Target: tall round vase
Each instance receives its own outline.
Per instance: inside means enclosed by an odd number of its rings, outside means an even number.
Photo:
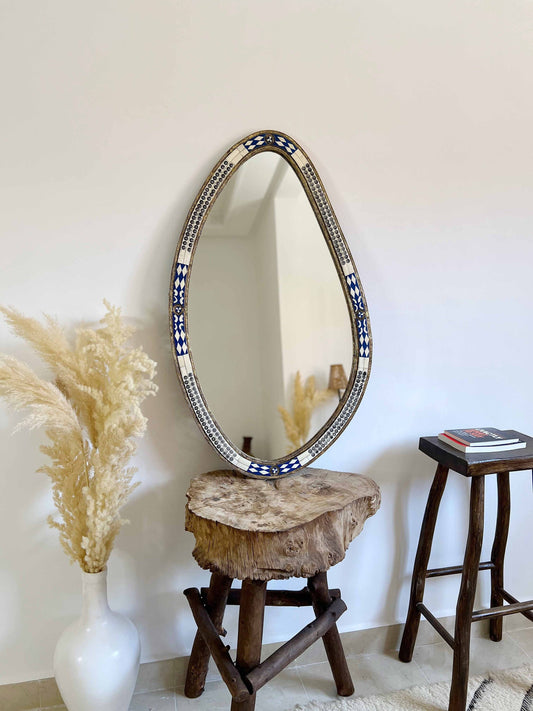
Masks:
[[[133,694],[139,668],[140,654],[140,644],[138,632],[132,622],[126,617],[110,610],[107,599],[107,570],[97,573],[82,573],[83,596],[81,617],[64,631],[57,644],[54,656],[54,673],[63,700],[69,711],[127,711]]]

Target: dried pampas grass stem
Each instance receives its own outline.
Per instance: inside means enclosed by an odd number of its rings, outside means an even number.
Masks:
[[[317,390],[314,376],[309,376],[303,384],[300,372],[298,370],[294,380],[292,404],[292,413],[282,406],[278,406],[278,410],[281,416],[285,429],[286,436],[289,442],[288,453],[300,447],[307,441],[310,429],[312,413],[318,406],[332,396],[333,391],[327,389]]]
[[[97,329],[79,328],[72,344],[56,321],[46,315],[43,323],[23,315],[11,308],[0,307],[0,311],[13,331],[30,344],[52,370],[56,382],[51,383],[38,377],[29,367],[12,357],[0,354],[0,395],[12,408],[28,413],[17,427],[44,427],[49,443],[40,447],[51,461],[40,469],[50,477],[58,518],[49,517],[49,524],[59,531],[61,544],[72,561],[76,561],[85,572],[99,572],[105,567],[121,525],[126,521],[119,515],[123,504],[138,484],[132,481],[136,469],[126,466],[136,450],[136,439],[144,434],[147,422],[140,409],[143,400],[158,390],[153,382],[156,364],[140,349],[126,344],[135,329],[123,323],[119,309],[104,302],[107,312]]]

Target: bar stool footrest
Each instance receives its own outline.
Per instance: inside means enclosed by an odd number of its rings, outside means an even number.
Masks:
[[[455,649],[456,643],[454,638],[442,624],[429,610],[422,602],[416,604],[416,608],[427,620],[447,643],[452,649]]]
[[[428,569],[425,577],[428,578],[437,577],[455,574],[462,574],[463,570],[463,565],[458,565],[454,566],[450,566],[439,568],[432,569]],[[490,570],[496,567],[494,562],[490,561],[481,562],[478,567],[478,571],[486,570]]]
[[[513,614],[520,613],[527,617],[528,619],[533,620],[533,600],[521,602],[505,590],[501,589],[499,593],[511,604],[478,610],[472,612],[471,622],[475,622],[483,620],[497,618]],[[453,650],[456,646],[456,640],[450,633],[422,602],[418,602],[416,606],[417,611],[424,616],[427,620]]]
[[[519,613],[525,614],[529,619],[533,618],[533,615],[527,615],[527,613],[533,610],[533,600],[520,602],[503,590],[499,590],[505,599],[512,598],[513,601],[509,604],[475,611],[472,614],[472,622],[476,622],[481,620],[494,618]]]
[[[502,596],[507,602],[511,604],[515,604],[519,602],[518,600],[507,591],[501,588],[500,592]],[[533,622],[533,612],[529,611],[521,611],[521,614],[529,620]]]

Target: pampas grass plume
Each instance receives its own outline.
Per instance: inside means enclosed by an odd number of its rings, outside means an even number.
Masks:
[[[126,466],[136,450],[136,439],[144,434],[147,422],[139,408],[143,400],[158,390],[153,381],[156,365],[140,348],[130,347],[127,343],[135,329],[123,323],[119,309],[104,301],[107,311],[98,329],[78,328],[72,345],[58,322],[46,315],[43,322],[25,316],[12,308],[0,307],[0,311],[13,332],[30,344],[52,371],[55,379],[53,383],[38,377],[31,368],[12,357],[0,354],[0,395],[14,410],[26,412],[26,416],[17,427],[44,428],[48,441],[40,450],[50,458],[40,470],[49,476],[58,517],[49,516],[48,523],[59,532],[60,542],[71,561],[78,563],[83,571],[94,573],[103,570],[111,552],[115,538],[125,521],[120,514],[121,508],[138,484],[132,481],[136,469]]]
[[[286,436],[290,444],[287,451],[289,453],[301,447],[308,439],[311,422],[312,413],[319,405],[331,397],[334,393],[328,389],[317,390],[314,376],[309,376],[303,385],[301,374],[298,370],[295,377],[293,388],[292,407],[292,413],[282,406],[278,406],[278,410],[281,416],[284,425]]]

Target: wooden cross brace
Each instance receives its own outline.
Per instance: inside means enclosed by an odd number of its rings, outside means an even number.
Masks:
[[[267,591],[267,581],[244,579],[241,590],[231,588],[232,578],[216,573],[212,575],[210,587],[200,590],[191,587],[183,592],[187,598],[198,629],[189,664],[185,689],[186,696],[194,698],[200,695],[204,688],[209,656],[213,657],[218,669],[232,696],[232,711],[252,711],[255,705],[255,693],[319,639],[322,637],[339,695],[350,696],[354,689],[336,625],[337,619],[348,609],[340,596],[340,589],[328,589],[326,573],[321,572],[308,579],[307,586],[300,591],[278,590]],[[261,663],[260,659],[265,606],[312,606],[317,617]],[[240,605],[239,628],[236,663],[221,639],[225,632],[221,625],[226,604]]]

